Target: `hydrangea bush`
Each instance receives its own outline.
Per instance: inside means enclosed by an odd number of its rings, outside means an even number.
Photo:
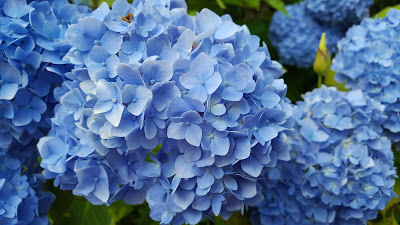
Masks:
[[[49,179],[55,178],[54,184],[64,190],[72,190],[75,195],[85,196],[92,204],[110,204],[121,199],[130,204],[139,204],[146,200],[151,210],[150,216],[163,224],[195,224],[205,218],[217,215],[227,218],[235,211],[243,211],[249,206],[259,203],[263,198],[258,178],[266,167],[274,167],[279,160],[289,160],[290,156],[286,140],[292,125],[292,106],[286,96],[287,87],[280,77],[284,72],[279,64],[271,59],[265,43],[260,48],[260,38],[251,35],[247,27],[235,24],[229,15],[220,16],[205,8],[195,16],[188,15],[186,3],[182,0],[158,1],[137,0],[130,4],[123,0],[116,0],[111,9],[105,2],[89,16],[79,20],[66,31],[65,39],[73,48],[62,58],[74,64],[74,69],[66,74],[67,80],[54,91],[55,99],[60,102],[55,108],[51,131],[48,136],[41,139],[38,145],[45,177]]]
[[[318,44],[321,37],[322,33],[326,33],[327,39],[327,48],[331,54],[336,52],[337,48],[337,44],[341,37],[343,37],[348,27],[354,24],[358,24],[362,19],[369,16],[369,8],[373,2],[372,0],[306,0],[302,2],[286,6],[287,16],[282,12],[274,12],[269,30],[271,42],[277,49],[279,53],[279,58],[281,63],[302,68],[307,68],[312,66],[318,49]]]
[[[266,44],[245,25],[237,25],[229,15],[219,16],[209,9],[189,10],[185,0],[116,0],[111,7],[105,3],[98,5],[98,0],[73,0],[71,5],[67,0],[0,0],[0,224],[36,225],[88,223],[124,223],[137,215],[132,206],[145,202],[151,218],[161,224],[196,224],[212,220],[229,219],[234,212],[244,213],[249,207],[256,207],[252,217],[254,224],[364,224],[375,217],[394,195],[393,187],[396,176],[391,141],[398,141],[399,119],[397,107],[398,28],[400,12],[392,10],[385,19],[365,19],[360,26],[352,27],[339,45],[339,52],[332,67],[337,73],[336,80],[347,81],[348,94],[324,86],[304,95],[304,100],[294,107],[286,97],[288,88],[282,78],[284,71],[279,63],[272,60]],[[358,23],[367,13],[372,0],[332,1],[306,1],[286,7],[290,18],[281,13],[274,14],[270,28],[271,42],[278,48],[282,63],[308,68],[314,60],[321,34],[326,32],[328,48],[331,53],[336,52],[336,43],[351,24]],[[223,9],[228,4],[248,5],[257,10],[267,5],[256,5],[257,1],[224,1],[216,1]],[[43,183],[52,178],[54,186],[71,192],[59,192],[52,210],[48,211],[55,198],[48,190],[57,190]],[[382,212],[383,221],[394,220],[398,210],[392,201],[390,211]],[[252,18],[246,18],[252,31],[258,25]],[[265,2],[283,12],[284,8],[275,2]],[[97,8],[93,11],[85,6],[91,3]],[[138,224],[145,224],[144,220],[133,220]],[[303,73],[296,81],[304,79]]]
[[[383,136],[383,124],[385,120],[384,107],[378,102],[366,96],[359,90],[351,91],[347,93],[338,91],[336,88],[323,86],[303,95],[304,101],[298,102],[294,109],[295,131],[294,136],[288,139],[291,150],[291,160],[287,162],[280,161],[275,168],[271,169],[263,181],[265,201],[259,205],[258,210],[253,216],[253,224],[366,224],[367,220],[376,218],[378,211],[384,209],[387,202],[392,198],[396,196],[392,189],[397,172],[393,166],[393,153],[391,149],[391,143],[387,137]]]
[[[296,66],[304,68],[310,67],[314,61],[322,33],[326,33],[327,39],[326,41],[328,50],[332,53],[336,51],[337,47],[336,48],[337,43],[343,35],[345,31],[342,26],[338,25],[323,24],[313,18],[307,10],[306,3],[304,2],[299,3],[286,6],[286,9],[289,16],[286,15],[281,12],[275,12],[272,18],[271,24],[269,28],[269,35],[271,42],[278,50],[280,62],[292,66]]]
[[[335,79],[340,82],[346,82],[346,88],[359,89],[371,97],[385,105],[385,112],[387,119],[384,124],[384,127],[388,133],[389,138],[394,142],[399,143],[400,139],[400,119],[399,115],[400,109],[400,91],[400,84],[399,80],[400,70],[400,43],[399,39],[400,31],[399,25],[400,21],[400,11],[393,9],[387,13],[387,16],[381,19],[364,19],[360,25],[350,28],[344,38],[339,42],[338,46],[339,50],[337,55],[333,60],[332,69],[336,72]]]
[[[315,19],[320,21],[326,24],[339,24],[342,26],[350,26],[354,24],[358,24],[362,19],[369,16],[369,9],[373,3],[373,0],[304,0],[308,11]]]

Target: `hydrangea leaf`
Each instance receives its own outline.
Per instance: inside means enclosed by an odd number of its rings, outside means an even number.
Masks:
[[[216,0],[216,2],[221,9],[226,9],[226,5],[224,4],[223,0]]]
[[[326,76],[325,77],[324,84],[328,86],[334,86],[338,88],[338,90],[342,91],[346,91],[347,90],[345,86],[345,82],[340,83],[338,82],[334,79],[334,75],[337,74],[332,70],[330,68]]]
[[[109,225],[111,221],[111,217],[108,211],[108,207],[104,205],[98,206],[92,204],[86,200],[80,198],[74,200],[71,205],[69,209],[65,214],[66,218],[63,224],[85,225],[88,224],[105,225]]]
[[[111,216],[111,225],[115,225],[122,219],[133,212],[135,209],[133,205],[129,205],[120,200],[112,204],[108,209],[108,211]]]
[[[289,15],[286,10],[284,1],[282,0],[264,0],[266,3],[275,9],[285,14],[285,15],[289,16]]]
[[[234,5],[247,7],[254,8],[258,10],[260,6],[260,4],[259,0],[245,0],[247,1],[239,0],[229,0],[224,2],[227,4],[231,4]]]

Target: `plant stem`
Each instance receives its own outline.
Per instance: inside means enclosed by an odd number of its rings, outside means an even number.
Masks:
[[[318,83],[317,88],[320,88],[322,84],[322,76],[320,75],[318,75]]]

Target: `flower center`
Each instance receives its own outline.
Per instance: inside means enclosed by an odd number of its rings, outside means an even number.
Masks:
[[[254,131],[258,131],[259,128],[258,127],[254,127]]]
[[[112,100],[113,103],[116,103],[117,101],[116,97],[115,99],[114,97]]]
[[[135,16],[133,14],[129,13],[124,17],[121,17],[122,20],[126,22],[131,23],[132,22],[131,19]]]
[[[190,123],[189,121],[186,121],[186,124],[187,126],[191,124]]]
[[[94,43],[96,45],[97,45],[101,42],[99,40],[95,40]]]
[[[204,86],[206,84],[204,83],[206,82],[202,81],[199,83]]]

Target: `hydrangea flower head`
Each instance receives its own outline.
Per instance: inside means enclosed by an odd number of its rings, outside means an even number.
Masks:
[[[307,93],[303,96],[304,101],[298,102],[294,110],[293,116],[295,120],[295,135],[289,138],[289,143],[291,147],[291,160],[287,162],[279,161],[276,167],[271,169],[266,175],[264,180],[265,200],[259,207],[253,218],[256,224],[364,224],[377,216],[378,211],[384,209],[387,202],[392,198],[396,196],[393,190],[394,180],[396,176],[396,170],[393,166],[394,157],[389,139],[382,135],[385,118],[383,105],[365,95],[359,90],[351,91],[347,93],[338,91],[335,87],[322,87]]]
[[[279,54],[280,62],[292,66],[297,66],[303,68],[311,67],[314,61],[318,48],[318,46],[322,33],[326,33],[326,41],[327,47],[330,53],[334,53],[337,49],[336,45],[344,33],[341,26],[325,25],[314,19],[307,11],[305,3],[296,3],[298,4],[287,5],[286,9],[290,17],[278,11],[274,13],[269,30],[269,36],[272,43],[277,49]]]
[[[115,0],[111,10],[105,2],[91,14],[69,27],[65,34],[66,40],[72,47],[63,59],[74,64],[74,69],[66,74],[67,79],[53,93],[59,103],[56,107],[49,136],[41,139],[38,145],[46,178],[51,179],[64,190],[73,190],[73,194],[84,196],[94,204],[110,204],[121,199],[130,204],[138,204],[146,200],[151,210],[150,216],[163,224],[195,224],[207,217],[217,214],[227,218],[235,211],[242,211],[250,205],[254,205],[262,200],[261,187],[256,180],[263,172],[265,167],[272,167],[280,160],[289,160],[289,151],[286,139],[292,125],[292,106],[286,96],[287,87],[280,77],[283,73],[280,65],[271,59],[266,45],[260,46],[260,39],[250,34],[248,27],[236,25],[228,14],[221,17],[205,8],[195,16],[188,16],[186,3],[182,0],[157,1],[139,0],[130,4],[123,0]]]
[[[41,169],[37,165],[38,152],[36,146],[37,142],[50,128],[49,120],[52,116],[55,100],[53,94],[54,88],[64,80],[65,72],[73,68],[69,62],[63,60],[63,56],[72,48],[66,41],[64,35],[69,25],[77,22],[78,19],[91,10],[87,7],[74,5],[63,0],[45,1],[3,0],[1,4],[0,17],[0,127],[0,224],[48,224],[47,211],[55,197],[50,193],[42,191],[42,186],[45,181],[44,177],[40,175]],[[64,162],[66,155],[42,161],[44,165],[61,172],[65,168]]]
[[[56,85],[62,83],[65,72],[73,67],[61,58],[72,48],[65,40],[64,35],[69,25],[76,22],[81,17],[91,10],[87,7],[74,5],[63,0],[49,1],[32,1],[28,3],[24,0],[5,0],[0,11],[1,22],[0,27],[0,76],[0,94],[1,108],[0,119],[1,123],[0,136],[0,147],[8,150],[13,141],[26,145],[38,139],[46,133],[50,127],[45,118],[51,116],[55,101],[52,92]]]
[[[369,7],[373,4],[373,0],[338,0],[305,0],[306,7],[309,12],[315,19],[320,21],[326,24],[339,24],[343,26],[350,26],[353,24],[357,24],[364,18],[369,16]]]
[[[399,94],[400,83],[398,78],[399,74],[400,47],[400,43],[398,39],[400,32],[398,25],[400,21],[400,11],[393,9],[387,13],[387,16],[381,19],[364,19],[361,24],[353,27],[349,29],[345,37],[339,42],[338,46],[339,50],[337,55],[333,60],[332,69],[336,72],[335,79],[340,82],[346,82],[346,88],[357,89],[361,90],[369,96],[385,105],[385,112],[387,119],[384,126],[390,139],[395,143],[399,143],[400,139],[400,119],[399,115],[400,109],[397,105],[400,103],[400,92]]]

